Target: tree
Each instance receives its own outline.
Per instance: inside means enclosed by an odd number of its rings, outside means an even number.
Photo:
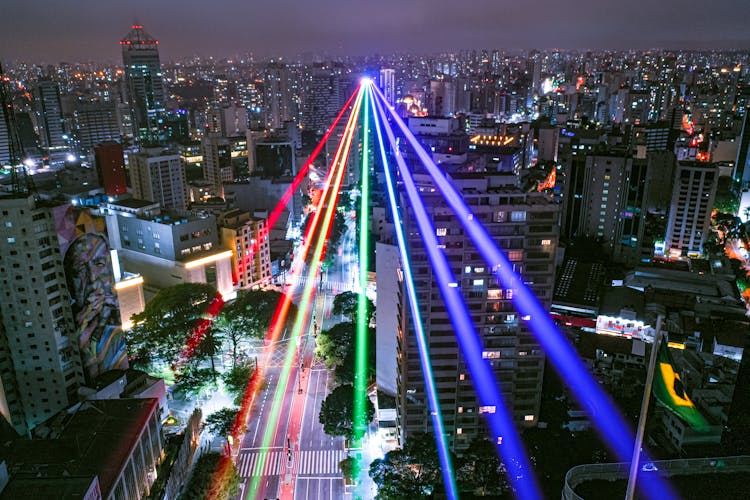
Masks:
[[[134,366],[150,367],[157,361],[175,364],[199,322],[204,321],[203,317],[210,305],[218,296],[216,289],[211,285],[199,283],[186,283],[163,289],[150,301],[146,305],[144,311],[132,317],[134,325],[127,338],[129,349]]]
[[[349,349],[344,356],[341,362],[334,367],[334,381],[338,384],[354,384],[356,348],[356,341],[353,336]],[[367,362],[367,369],[368,383],[374,380],[376,372],[376,360],[375,356],[376,350],[376,337],[374,328],[370,328],[368,337]]]
[[[340,314],[347,317],[352,321],[357,322],[358,303],[360,294],[348,291],[339,294],[334,297],[332,312],[335,315]],[[367,324],[370,324],[375,308],[371,300],[367,297]]]
[[[329,329],[321,331],[316,338],[317,350],[317,355],[322,358],[327,367],[330,369],[336,366],[341,365],[350,352],[354,351],[355,345],[356,327],[354,323],[350,322],[343,322],[335,325]]]
[[[228,393],[234,397],[234,403],[239,406],[242,402],[246,389],[254,371],[254,362],[246,361],[233,366],[233,368],[224,374],[223,379]]]
[[[211,369],[203,369],[188,365],[182,372],[177,375],[176,383],[174,387],[174,393],[181,394],[187,397],[198,397],[204,391],[211,388],[216,388],[214,374]]]
[[[475,438],[459,461],[457,471],[458,486],[462,491],[471,492],[478,496],[497,496],[510,488],[506,480],[504,467],[497,455],[497,448],[491,441],[480,438]]]
[[[229,436],[234,426],[234,422],[239,411],[237,408],[222,408],[206,417],[206,427],[214,434],[224,437]]]
[[[339,385],[322,401],[319,417],[319,421],[323,426],[326,433],[332,436],[343,436],[350,440],[354,437],[354,431],[353,427],[354,421],[353,411],[354,401],[354,390],[353,385]],[[374,405],[367,397],[365,401],[366,422],[371,422],[374,416],[375,410]]]
[[[352,483],[358,478],[362,468],[361,465],[360,460],[358,460],[353,456],[348,456],[339,462],[339,467],[345,479],[350,483]]]
[[[369,474],[378,487],[378,499],[429,498],[442,483],[442,478],[439,460],[433,436],[425,433],[416,433],[408,436],[403,448],[388,452],[384,458],[373,461],[370,466]]]
[[[200,457],[197,461],[185,490],[180,496],[179,500],[189,500],[210,498],[214,500],[228,500],[235,497],[239,491],[240,478],[230,457],[215,453],[209,453]]]
[[[277,305],[285,297],[282,293],[275,291],[251,290],[241,290],[235,300],[225,306],[214,323],[214,331],[228,341],[231,347],[233,364],[237,363],[239,355],[239,347],[242,342],[255,338],[259,339],[263,338],[271,325]],[[295,306],[292,305],[287,318],[295,317]]]

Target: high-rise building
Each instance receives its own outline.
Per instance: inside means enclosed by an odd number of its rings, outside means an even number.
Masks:
[[[247,108],[231,104],[218,106],[208,110],[207,131],[225,137],[236,137],[245,135],[248,128],[248,119]]]
[[[267,220],[262,217],[251,216],[249,211],[236,209],[220,214],[218,221],[222,247],[232,250],[232,266],[233,282],[238,289],[247,289],[270,283],[272,274],[271,270],[270,249],[268,237]]]
[[[128,164],[132,188],[134,197],[158,203],[164,208],[185,209],[187,205],[185,170],[179,155],[168,152],[163,152],[157,148],[146,150],[140,153],[128,155]]]
[[[127,96],[129,101],[132,119],[133,134],[135,139],[142,142],[156,142],[160,137],[159,122],[165,110],[166,96],[159,56],[158,41],[146,32],[141,25],[133,25],[131,30],[121,41],[125,78],[127,85]]]
[[[127,193],[127,184],[122,145],[116,142],[105,142],[98,145],[94,148],[95,165],[100,185],[104,188],[105,192],[108,196],[118,196]]]
[[[733,175],[734,180],[739,183],[743,190],[750,187],[750,158],[749,152],[750,150],[750,107],[745,109],[743,122],[737,153]]]
[[[85,381],[76,332],[77,328],[66,282],[63,256],[56,232],[55,216],[52,207],[37,202],[33,196],[0,197],[0,210],[3,220],[0,230],[0,275],[3,296],[0,302],[0,412],[17,431],[23,435],[67,406],[77,401],[77,390]]]
[[[62,108],[58,83],[48,79],[40,79],[34,88],[34,97],[33,101],[41,145],[52,156],[55,152],[65,148],[64,131],[63,127]]]
[[[74,121],[75,133],[79,148],[84,152],[90,152],[97,144],[110,141],[120,141],[120,131],[115,103],[87,103],[78,105],[74,113]]]
[[[703,252],[703,247],[710,230],[711,216],[718,184],[719,172],[717,165],[698,162],[679,162],[676,169],[673,185],[672,197],[667,224],[665,247],[665,251],[674,256],[686,255],[691,256],[696,255],[700,256]]]
[[[391,106],[395,105],[396,96],[395,81],[395,70],[390,68],[384,68],[380,70],[379,77],[379,86],[383,91],[386,100]]]
[[[265,97],[266,127],[273,129],[281,128],[286,121],[296,121],[296,110],[294,104],[291,88],[292,84],[288,68],[283,63],[269,63],[265,69]]]
[[[223,197],[223,183],[230,183],[234,178],[232,169],[231,142],[225,137],[211,134],[204,136],[202,142],[204,179],[210,184],[213,196]]]
[[[336,113],[334,95],[338,91],[337,82],[330,69],[323,67],[313,68],[308,78],[303,101],[303,107],[302,124],[306,130],[310,130],[320,134],[324,133]]]
[[[10,142],[8,126],[5,119],[4,115],[0,115],[0,165],[8,165],[10,162]]]
[[[451,210],[428,181],[421,193],[434,225],[438,239],[454,272],[484,348],[482,355],[491,365],[502,388],[509,412],[520,426],[535,426],[538,420],[545,354],[512,305],[514,290],[499,284],[490,267],[483,260]],[[548,309],[551,302],[559,228],[559,206],[543,193],[526,193],[516,188],[510,176],[497,173],[457,173],[451,175],[452,181],[474,213],[505,252],[518,273]],[[458,347],[454,330],[416,226],[413,212],[407,208],[403,216],[416,291],[422,308],[418,313],[424,322],[445,429],[456,452],[464,451],[474,437],[487,434],[482,413],[497,409],[482,407],[477,399],[465,360]],[[398,415],[401,428],[405,435],[431,429],[429,411],[412,322],[407,318],[405,330],[398,333],[399,364],[398,397]],[[408,207],[409,203],[403,198],[401,206]]]

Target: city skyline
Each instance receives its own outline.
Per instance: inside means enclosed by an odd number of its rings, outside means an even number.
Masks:
[[[655,4],[640,0],[614,7],[587,0],[577,2],[576,6],[543,0],[527,5],[504,5],[485,0],[475,1],[469,6],[444,0],[411,2],[406,6],[392,0],[373,5],[365,4],[353,6],[340,0],[322,0],[311,10],[297,9],[287,0],[261,6],[235,0],[227,0],[211,5],[211,17],[197,16],[203,6],[197,2],[164,2],[154,5],[138,0],[126,5],[83,2],[74,10],[43,0],[24,2],[12,1],[5,5],[0,30],[4,34],[2,58],[53,63],[61,61],[115,61],[119,59],[117,43],[134,22],[142,24],[162,42],[161,52],[166,61],[194,55],[224,57],[250,53],[259,58],[278,56],[288,57],[308,52],[355,56],[364,54],[409,52],[426,53],[477,48],[519,50],[556,48],[574,50],[621,49],[732,50],[750,43],[743,21],[750,15],[750,5],[738,0],[720,0],[698,16],[681,2],[669,0]]]

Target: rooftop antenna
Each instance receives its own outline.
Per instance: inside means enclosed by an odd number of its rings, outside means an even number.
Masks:
[[[25,166],[22,162],[23,149],[17,129],[14,109],[11,96],[8,87],[10,79],[5,73],[0,62],[0,104],[2,108],[4,121],[8,131],[9,147],[8,147],[11,172],[12,195],[26,195],[37,192],[30,175],[27,174]]]

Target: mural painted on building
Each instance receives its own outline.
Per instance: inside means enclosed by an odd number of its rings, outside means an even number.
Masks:
[[[99,232],[104,228],[85,210],[77,210],[70,206],[63,206],[55,210],[55,220],[59,241],[64,258],[63,262],[73,311],[78,329],[77,333],[80,353],[88,379],[93,381],[100,373],[113,369],[122,369],[128,366],[125,340],[120,325],[119,306],[115,290],[115,281],[109,249],[106,237]]]

